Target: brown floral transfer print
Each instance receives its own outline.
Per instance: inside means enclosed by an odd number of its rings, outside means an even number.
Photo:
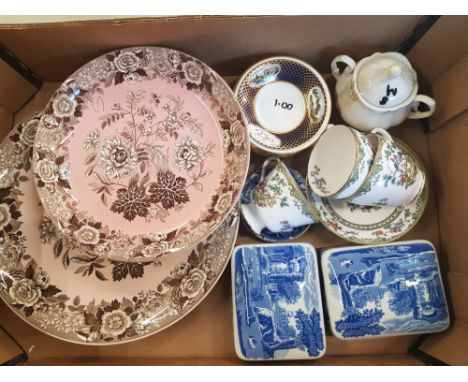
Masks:
[[[137,178],[131,178],[128,188],[122,188],[117,191],[117,200],[112,204],[111,209],[113,212],[122,213],[127,220],[132,221],[137,216],[145,217],[148,213],[148,209],[150,206],[150,200],[146,194],[146,187],[143,185],[138,185]]]
[[[126,82],[137,83],[157,78],[193,92],[210,107],[221,128],[222,144],[223,157],[226,163],[220,176],[220,183],[211,196],[213,203],[201,210],[199,216],[166,239],[151,239],[149,244],[145,244],[145,235],[128,236],[118,235],[105,224],[98,228],[100,240],[94,245],[92,229],[84,228],[83,237],[87,247],[104,255],[112,253],[124,260],[157,254],[158,248],[172,249],[195,243],[208,234],[224,219],[226,214],[235,204],[247,172],[249,143],[245,121],[238,104],[230,89],[217,75],[198,60],[183,53],[168,49],[149,47],[137,47],[115,51],[92,61],[75,73],[57,91],[53,99],[46,107],[39,123],[34,159],[34,167],[40,199],[54,221],[69,232],[81,229],[76,220],[95,224],[100,223],[86,214],[75,211],[75,202],[65,188],[69,187],[68,150],[63,143],[73,131],[84,112],[95,104],[105,89]],[[213,143],[200,143],[204,127],[185,109],[183,101],[177,97],[163,96],[154,92],[134,90],[122,102],[111,105],[111,111],[101,116],[100,123],[83,141],[83,148],[88,151],[84,166],[85,175],[90,178],[90,186],[104,205],[126,219],[124,215],[149,222],[155,219],[164,222],[167,217],[184,209],[190,188],[204,193],[204,180],[213,172],[207,165],[215,147]],[[185,178],[185,191],[180,189],[183,182],[179,180],[169,187],[165,184],[153,195],[149,191],[149,183],[157,183],[157,173],[169,169],[179,178]],[[149,208],[142,194],[134,188],[128,193],[130,178],[138,174],[138,188],[144,182],[146,197],[150,198]],[[159,142],[171,140],[174,144],[170,153],[161,150]],[[102,131],[109,128],[115,129],[115,134],[102,138]],[[179,192],[177,197],[171,197],[174,186]],[[143,182],[149,172],[154,179]],[[150,200],[163,200],[168,209],[159,202],[154,203]]]
[[[182,177],[176,177],[174,173],[168,170],[166,171],[159,171],[157,177],[157,182],[151,183],[149,189],[151,202],[156,203],[160,203],[166,210],[174,207],[176,203],[179,204],[187,203],[189,200],[189,196],[185,189],[186,189],[187,180]]]
[[[32,181],[32,173],[29,169],[29,157],[23,154],[22,167],[15,166],[12,183],[7,187],[0,187],[0,297],[30,324],[59,338],[78,343],[120,343],[145,336],[163,329],[190,311],[213,286],[226,264],[235,239],[235,232],[230,227],[238,224],[237,215],[232,215],[206,240],[200,243],[183,261],[178,263],[164,280],[153,288],[142,291],[129,298],[123,297],[106,301],[97,296],[92,301],[83,301],[79,290],[68,293],[51,279],[48,272],[35,260],[36,253],[27,253],[27,238],[22,231],[23,219],[20,196],[24,196],[19,188],[22,183]],[[85,276],[93,274],[103,282],[123,282],[127,279],[142,278],[146,267],[153,266],[154,262],[134,263],[109,261],[77,248],[75,243],[59,235],[51,220],[45,216],[37,227],[42,243],[52,249],[52,254],[68,271]],[[86,241],[91,242],[99,241],[97,248],[107,243],[100,243],[102,238],[93,231],[98,229],[94,223],[82,222],[80,228]],[[16,144],[12,139],[13,134],[0,152]],[[22,154],[29,150],[31,146],[23,146]],[[8,169],[0,164],[2,172]]]
[[[99,130],[90,131],[82,145],[89,153],[85,160],[86,175],[95,177],[98,182],[90,184],[94,191],[99,194],[102,202],[107,205],[109,197],[116,197],[110,208],[113,212],[120,214],[128,221],[132,221],[137,217],[142,217],[149,221],[154,217],[149,213],[150,203],[156,204],[153,208],[159,211],[155,218],[163,219],[169,215],[168,210],[182,205],[190,201],[187,189],[191,187],[203,191],[203,185],[199,182],[210,174],[212,170],[204,169],[205,160],[212,155],[215,146],[212,142],[203,147],[194,137],[189,136],[174,145],[174,165],[182,172],[187,174],[191,179],[190,184],[183,176],[177,176],[169,170],[160,170],[170,164],[168,154],[163,151],[160,143],[172,138],[177,142],[181,130],[187,130],[198,135],[203,136],[202,125],[184,109],[182,100],[178,97],[168,96],[168,100],[162,108],[165,115],[162,119],[158,118],[155,110],[147,105],[159,106],[162,98],[152,93],[148,102],[143,106],[138,106],[144,102],[147,95],[144,90],[128,92],[126,108],[118,104],[113,105],[114,113],[103,115],[101,127],[103,129],[113,124],[126,122],[119,134],[102,141]],[[149,188],[151,195],[146,194],[146,184],[150,177],[150,172],[157,172],[157,183],[152,183]],[[120,180],[135,173],[126,187]],[[38,174],[44,166],[41,160],[37,167]],[[48,173],[55,174],[59,172],[54,168]],[[141,185],[137,184],[141,176]],[[50,178],[50,183],[57,180]]]

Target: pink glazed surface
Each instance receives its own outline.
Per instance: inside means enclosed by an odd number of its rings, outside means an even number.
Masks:
[[[74,134],[67,142],[69,153],[71,192],[78,202],[77,210],[86,212],[112,229],[121,230],[131,235],[161,231],[171,231],[178,228],[188,220],[197,219],[201,209],[205,208],[219,183],[224,159],[219,124],[204,102],[194,92],[189,92],[177,85],[170,84],[159,79],[154,79],[150,81],[135,83],[127,83],[117,86],[105,88],[103,95],[95,99],[91,107],[84,112],[83,116],[75,127]],[[177,143],[181,142],[185,136],[195,138],[203,147],[210,143],[214,144],[213,156],[209,158],[209,163],[205,166],[213,172],[202,181],[203,191],[198,190],[193,187],[187,189],[190,201],[184,205],[184,210],[169,214],[163,221],[155,219],[150,221],[138,216],[132,221],[125,219],[122,214],[116,214],[103,204],[98,195],[90,184],[96,182],[93,176],[85,176],[86,168],[84,163],[87,153],[83,146],[87,135],[94,130],[99,130],[102,141],[115,135],[117,131],[125,126],[127,119],[118,121],[110,126],[101,129],[102,117],[107,114],[112,112],[112,107],[116,104],[124,105],[129,91],[137,92],[141,90],[145,91],[145,96],[153,93],[162,94],[161,105],[170,97],[179,97],[183,102],[184,110],[189,111],[192,117],[202,124],[203,137],[186,130],[181,133]],[[156,143],[163,147],[161,151],[169,153],[169,159],[168,168],[178,176],[187,177],[185,173],[179,170],[174,163],[174,154],[175,140],[170,138],[165,142],[160,140]],[[143,107],[155,111],[156,119],[160,120],[166,114],[159,105],[158,108],[146,101]],[[117,180],[125,185],[135,172],[133,172]],[[155,174],[151,174],[149,184],[156,179]],[[140,169],[135,170],[141,174]]]
[[[44,110],[34,142],[33,166],[38,194],[43,206],[62,233],[83,249],[113,260],[138,261],[153,259],[191,247],[204,239],[218,227],[236,204],[247,173],[249,161],[249,141],[245,119],[233,92],[220,76],[196,58],[174,50],[156,47],[132,47],[108,53],[95,59],[76,71],[61,85]]]

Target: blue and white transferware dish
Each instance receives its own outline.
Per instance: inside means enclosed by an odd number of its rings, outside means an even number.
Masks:
[[[289,240],[299,238],[311,225],[305,225],[296,227],[292,227],[280,232],[272,232],[267,228],[263,228],[260,232],[256,232],[252,229],[247,217],[244,217],[243,221],[250,232],[258,239],[268,242],[276,242]],[[261,177],[261,171],[258,171],[251,174],[247,179],[241,194],[240,200],[241,208],[241,214],[242,212],[242,205],[248,205],[251,201],[251,192],[254,187],[258,185]],[[301,190],[305,194],[306,192],[306,181],[298,171],[292,169],[288,169],[290,173],[295,180]]]
[[[313,223],[312,207],[304,194],[284,163],[279,158],[273,157],[266,159],[263,165],[260,181],[251,191],[251,200],[249,204],[242,205],[242,213],[245,218],[254,232],[261,232],[264,228],[268,228],[271,232],[280,232],[287,231],[295,227],[306,225]],[[271,163],[275,163],[274,167],[266,174]]]
[[[272,244],[239,246],[234,249],[231,266],[232,270],[232,279],[235,347],[237,355],[242,359],[251,361],[258,360],[312,359],[321,357],[325,352],[326,344],[317,260],[315,250],[310,244],[296,243],[294,244]]]
[[[324,252],[321,258],[326,300],[331,329],[334,335],[342,339],[356,339],[367,337],[405,335],[438,332],[447,329],[449,322],[449,314],[435,249],[431,243],[421,240],[374,246],[366,246],[331,249]]]
[[[253,65],[242,75],[237,84],[234,91],[246,117],[253,149],[260,154],[273,154],[281,157],[290,156],[311,146],[315,142],[325,129],[329,121],[331,112],[331,97],[326,83],[322,77],[312,66],[296,58],[280,56],[268,58]]]

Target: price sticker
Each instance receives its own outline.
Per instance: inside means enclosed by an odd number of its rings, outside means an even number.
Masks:
[[[306,105],[304,97],[299,88],[289,82],[281,81],[275,81],[267,84],[260,89],[257,94],[254,101],[254,106],[257,122],[265,129],[276,134],[284,134],[298,127],[304,120],[306,113]]]

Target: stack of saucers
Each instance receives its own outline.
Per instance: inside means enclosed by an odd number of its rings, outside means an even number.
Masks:
[[[330,125],[312,150],[309,161],[307,178],[308,182],[308,196],[316,211],[317,216],[324,225],[338,235],[350,241],[358,243],[371,243],[391,241],[407,232],[418,220],[424,209],[428,194],[425,171],[419,159],[406,145],[392,138],[386,130],[378,128],[367,134],[343,125]]]
[[[2,250],[0,254],[0,294],[9,306],[26,321],[49,334],[68,341],[94,344],[121,343],[160,331],[177,321],[195,307],[211,289],[224,269],[237,236],[238,220],[237,202],[247,173],[249,158],[248,132],[240,106],[226,83],[206,65],[193,57],[174,50],[154,47],[137,47],[115,51],[95,59],[72,74],[58,89],[41,114],[16,128],[1,145],[0,230]]]

